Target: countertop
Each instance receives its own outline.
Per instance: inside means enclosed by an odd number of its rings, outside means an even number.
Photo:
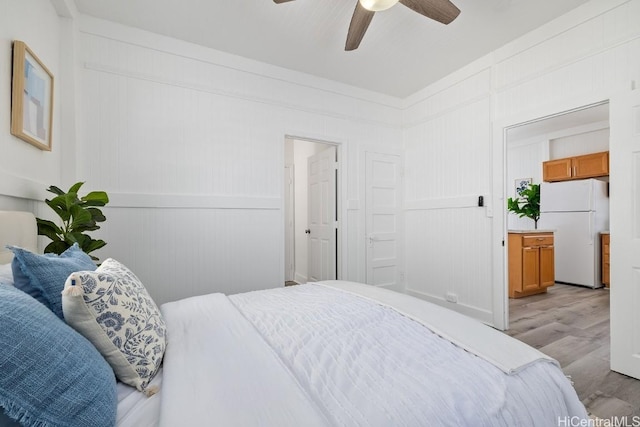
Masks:
[[[549,229],[538,229],[536,230],[508,230],[508,233],[525,234],[544,233],[551,233],[555,232],[555,230]]]

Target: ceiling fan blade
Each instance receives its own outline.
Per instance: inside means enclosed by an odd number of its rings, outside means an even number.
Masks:
[[[454,20],[459,15],[460,11],[455,5],[448,0],[399,0],[400,3],[420,14],[444,24],[448,24]]]
[[[350,23],[345,46],[345,51],[351,51],[357,49],[375,13],[362,7],[359,1],[356,1],[356,6]]]
[[[291,1],[293,0],[272,0],[275,2],[273,3],[279,4]]]

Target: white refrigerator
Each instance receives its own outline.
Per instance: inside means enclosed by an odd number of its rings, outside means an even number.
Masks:
[[[601,261],[599,232],[609,230],[609,209],[608,182],[593,179],[579,180],[540,184],[540,217],[537,228],[554,230],[555,270],[555,281],[596,288],[601,287]]]

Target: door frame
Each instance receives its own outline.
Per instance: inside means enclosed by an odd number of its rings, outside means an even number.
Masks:
[[[285,223],[284,227],[285,245],[285,254],[284,258],[285,262],[284,277],[284,281],[295,280],[295,215],[295,208],[294,204],[295,200],[294,190],[295,186],[295,181],[294,164],[289,164],[285,163],[285,172],[284,177],[285,181],[283,198],[284,204],[284,211]],[[287,267],[291,267],[291,271],[287,271]]]
[[[334,146],[336,150],[337,173],[336,180],[337,233],[336,246],[337,280],[343,279],[343,267],[347,265],[347,249],[343,246],[346,244],[347,228],[347,211],[346,213],[347,204],[344,198],[347,193],[347,172],[343,165],[347,164],[347,151],[344,147],[344,142],[337,140],[328,140],[306,136],[300,136],[296,134],[285,133],[282,146],[284,148],[287,140],[297,140]],[[285,216],[284,208],[285,210],[284,193],[282,199],[281,223],[284,228]],[[285,232],[283,228],[282,233],[284,244],[282,248],[282,259],[284,260],[286,248]],[[281,274],[283,285],[285,276],[284,267],[284,262],[280,262]],[[283,173],[282,182],[284,182],[284,173],[285,157],[284,152],[281,157],[283,162],[282,173]]]
[[[492,250],[493,266],[492,270],[493,282],[493,295],[492,299],[493,313],[493,326],[501,330],[507,330],[509,325],[508,270],[508,243],[506,199],[508,192],[506,179],[507,169],[507,131],[512,128],[603,104],[609,103],[610,95],[601,91],[543,106],[499,120],[494,121],[493,126],[492,162],[494,169],[492,184],[492,198],[487,214],[492,217]]]

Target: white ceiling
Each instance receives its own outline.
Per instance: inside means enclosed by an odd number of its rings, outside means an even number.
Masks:
[[[461,10],[460,16],[448,26],[433,21],[399,4],[386,11],[376,13],[358,50],[344,52],[345,39],[356,0],[298,0],[278,5],[269,0],[75,0],[78,10],[82,13],[290,69],[299,71],[400,98],[410,95],[461,67],[580,5],[589,0],[452,0]]]
[[[508,142],[519,141],[550,134],[567,129],[574,128],[590,124],[609,121],[609,103],[603,103],[572,111],[542,118],[507,129],[507,138]]]

